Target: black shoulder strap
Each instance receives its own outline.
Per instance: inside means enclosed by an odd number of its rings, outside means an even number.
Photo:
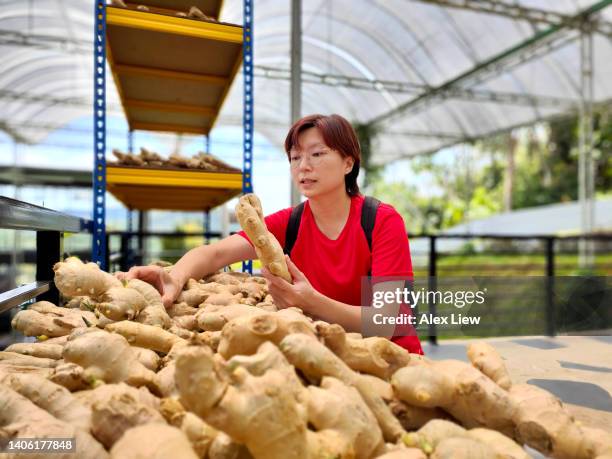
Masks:
[[[303,201],[302,203],[294,207],[292,210],[286,230],[285,244],[284,249],[284,254],[290,255],[293,247],[296,241],[303,211],[305,204]]]
[[[367,240],[370,252],[372,252],[372,235],[376,219],[376,215],[378,208],[381,202],[375,198],[366,195],[364,202],[361,215],[361,225]]]
[[[381,202],[375,198],[366,195],[363,206],[361,217],[361,225],[367,240],[370,251],[372,251],[372,235],[375,223],[377,210]],[[286,230],[284,253],[290,255],[293,247],[296,241],[303,211],[305,203],[301,203],[293,208],[289,220]]]

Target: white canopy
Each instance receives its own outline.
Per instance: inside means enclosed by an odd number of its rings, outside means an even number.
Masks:
[[[576,111],[581,97],[580,15],[588,11],[593,25],[594,103],[607,103],[612,97],[612,8],[606,8],[612,0],[499,0],[311,0],[303,2],[303,113],[339,113],[354,122],[374,125],[378,133],[374,147],[374,162],[382,164],[398,159],[435,151],[446,146]],[[46,0],[16,1],[0,0],[0,52],[2,67],[0,74],[0,127],[21,142],[39,143],[48,133],[74,119],[92,112],[93,88],[92,75],[93,1]],[[290,120],[290,1],[258,0],[254,3],[255,129],[275,144],[282,145]],[[242,77],[236,78],[216,126],[242,123]],[[242,0],[226,0],[221,16],[223,22],[242,23]],[[111,113],[121,113],[118,98],[109,73],[107,104]]]

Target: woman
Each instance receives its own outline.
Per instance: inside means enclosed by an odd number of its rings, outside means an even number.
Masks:
[[[285,148],[290,164],[292,180],[307,200],[304,207],[296,239],[287,262],[293,285],[263,269],[261,274],[269,281],[269,290],[279,308],[297,306],[310,316],[341,325],[348,331],[362,331],[364,323],[371,321],[373,308],[361,306],[361,284],[363,276],[413,278],[407,234],[402,217],[389,205],[380,203],[372,233],[372,248],[371,252],[361,225],[361,212],[364,201],[357,184],[360,162],[360,148],[354,131],[349,122],[340,116],[310,115],[292,125],[285,141]],[[255,251],[244,231],[215,243],[192,249],[178,261],[169,275],[158,267],[134,267],[126,274],[126,278],[139,278],[152,284],[161,292],[165,306],[171,305],[189,278],[199,278],[238,261],[257,258]],[[292,209],[287,208],[266,217],[266,226],[284,247],[286,230]],[[394,337],[393,341],[414,353],[422,353],[421,346],[410,326],[408,336]],[[388,337],[394,335],[394,327],[387,326],[383,335]],[[399,304],[391,304],[392,316],[397,315]],[[386,285],[389,289],[397,286],[397,282]]]

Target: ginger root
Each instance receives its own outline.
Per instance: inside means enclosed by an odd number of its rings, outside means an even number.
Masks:
[[[214,427],[224,431],[237,441],[246,445],[250,453],[256,458],[281,459],[308,458],[306,423],[305,415],[300,415],[299,401],[295,399],[293,391],[286,385],[284,376],[276,370],[268,370],[263,376],[254,376],[241,366],[228,374],[215,362],[212,353],[204,347],[189,347],[180,351],[176,361],[176,381],[182,403]]]
[[[348,338],[343,328],[337,324],[318,323],[317,328],[319,336],[323,338],[325,345],[337,355],[353,370],[370,374],[386,380],[398,369],[408,364],[410,360],[410,354],[404,349],[387,339],[380,337],[371,337],[363,339]]]
[[[94,459],[107,458],[108,454],[100,444],[90,435],[84,431],[56,418],[46,411],[15,391],[0,383],[0,429],[5,439],[18,438],[36,438],[40,439],[49,438],[75,438],[75,452],[53,454],[54,458],[66,459],[75,457],[87,459]],[[40,457],[31,455],[27,457]]]
[[[96,299],[108,291],[111,287],[122,287],[121,282],[113,276],[99,269],[98,265],[90,262],[85,264],[75,257],[70,257],[63,262],[59,262],[54,265],[53,269],[55,273],[54,282],[60,292],[64,295],[72,297],[77,296],[88,296]]]
[[[313,337],[305,334],[289,334],[280,342],[279,347],[289,362],[304,373],[309,379],[318,380],[325,376],[331,376],[338,379],[348,385],[356,388],[376,418],[386,441],[397,441],[404,433],[403,428],[384,401],[371,386],[368,381],[352,370],[336,355]]]
[[[510,395],[517,407],[514,418],[518,440],[532,447],[545,454],[550,455],[558,459],[585,459],[595,457],[596,447],[590,439],[567,411],[563,407],[562,403],[552,394],[536,386],[525,384],[518,384],[510,387]]]
[[[241,226],[250,239],[263,266],[268,269],[271,273],[282,278],[292,284],[292,279],[289,273],[282,248],[274,236],[267,229],[264,219],[260,201],[255,194],[246,194],[240,198],[236,208],[236,215]]]
[[[314,326],[310,320],[297,309],[293,308],[288,308],[277,312],[243,316],[239,316],[226,324],[222,330],[218,351],[225,359],[235,355],[250,355],[256,352],[259,346],[267,340],[277,344],[287,335],[293,333],[303,333],[315,337],[315,331]]]
[[[442,361],[426,361],[418,365],[402,367],[393,375],[391,381],[396,397],[410,405],[427,408],[442,408],[466,427],[489,427],[512,437],[514,433],[513,417],[517,408],[516,404],[507,392],[471,365],[456,360],[446,360]]]
[[[144,385],[155,392],[159,391],[156,374],[146,368],[138,361],[136,353],[130,346],[127,340],[121,335],[100,330],[71,337],[64,349],[63,356],[66,361],[78,364],[84,368],[84,377],[91,383],[101,380],[108,383],[124,381],[130,385],[139,386]]]
[[[338,436],[344,444],[341,450],[343,457],[354,457],[358,459],[367,459],[377,453],[384,451],[384,440],[376,419],[357,390],[332,377],[324,377],[321,382],[320,387],[314,386],[309,386],[308,420],[318,431],[329,430],[337,431]]]
[[[171,326],[171,321],[164,307],[159,294],[156,289],[147,283],[137,279],[133,279],[124,284],[112,275],[100,270],[96,264],[92,263],[84,264],[76,258],[72,257],[54,265],[55,276],[54,280],[61,293],[66,296],[80,296],[83,303],[89,297],[89,303],[98,315],[102,314],[106,319],[113,321],[129,320],[133,319],[140,323],[167,328]],[[106,325],[101,318],[97,325],[102,327]],[[89,323],[96,325],[96,321],[87,318]]]
[[[467,348],[467,354],[469,359],[474,366],[504,389],[508,390],[512,384],[509,374],[501,357],[495,349],[489,344],[482,341],[470,343]]]
[[[58,344],[49,344],[42,342],[44,343],[15,343],[7,347],[4,351],[12,352],[24,355],[42,358],[57,360],[61,359],[61,355],[63,350],[63,346]]]
[[[165,424],[165,420],[157,410],[147,404],[141,402],[139,395],[128,391],[121,392],[113,391],[99,392],[91,406],[91,432],[107,449],[112,447],[128,429],[140,425],[155,423]]]
[[[184,459],[199,459],[192,447],[186,435],[182,432],[178,428],[159,423],[153,423],[137,426],[129,429],[113,446],[110,452],[113,459],[133,459],[137,458],[158,459],[165,459],[174,457]]]
[[[252,316],[265,313],[262,309],[242,304],[231,304],[227,306],[222,306],[215,304],[207,304],[198,311],[195,316],[198,325],[201,330],[208,331],[215,331],[222,330],[225,324],[238,317],[245,316]]]
[[[48,301],[40,301],[33,304],[27,309],[19,311],[12,320],[12,327],[27,336],[39,336],[56,337],[70,334],[73,329],[97,325],[97,319],[94,313],[87,311],[56,306]]]
[[[160,411],[169,424],[179,428],[183,431],[188,438],[194,450],[200,458],[206,458],[210,448],[219,432],[194,414],[185,410],[178,400],[171,398],[163,398],[160,403]]]
[[[12,389],[28,399],[33,403],[58,419],[86,432],[90,431],[90,425],[91,411],[74,397],[67,389],[41,376],[33,374],[17,374],[0,375],[0,383]]]
[[[174,334],[162,329],[162,328],[130,321],[120,321],[106,326],[105,330],[109,332],[113,332],[122,336],[132,345],[160,352],[167,353],[175,343],[182,341],[182,339]]]

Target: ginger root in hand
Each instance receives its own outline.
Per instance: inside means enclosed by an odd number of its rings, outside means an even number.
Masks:
[[[236,215],[241,226],[250,239],[263,266],[268,269],[271,273],[282,278],[291,284],[292,279],[289,273],[282,248],[274,236],[267,229],[264,219],[261,204],[257,196],[253,194],[246,194],[240,198],[236,208]]]

